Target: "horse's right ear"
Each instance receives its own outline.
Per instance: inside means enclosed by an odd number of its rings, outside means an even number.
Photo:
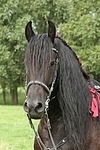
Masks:
[[[29,22],[28,22],[25,28],[25,36],[28,41],[29,42],[32,36],[36,35],[35,34],[32,29],[32,21],[31,21]]]
[[[56,32],[56,28],[53,22],[49,21],[48,22],[48,26],[49,24],[48,29],[48,38],[49,36],[51,40],[54,44],[54,40]]]

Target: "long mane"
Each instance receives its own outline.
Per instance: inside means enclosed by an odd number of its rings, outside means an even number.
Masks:
[[[86,128],[87,124],[89,121],[90,117],[89,112],[89,108],[91,96],[88,87],[88,83],[86,79],[84,77],[82,73],[82,71],[78,62],[72,50],[72,49],[64,44],[60,39],[56,38],[55,41],[55,46],[56,48],[59,52],[59,91],[58,98],[60,107],[62,112],[63,122],[65,125],[65,129],[68,137],[70,134],[70,140],[74,145],[74,147],[78,150],[80,149],[80,144],[83,144],[83,142],[85,138],[86,132]]]

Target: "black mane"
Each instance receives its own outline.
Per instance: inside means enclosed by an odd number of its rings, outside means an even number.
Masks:
[[[66,42],[66,41],[61,38],[58,36],[57,38],[61,40],[63,44],[69,48],[72,52],[75,57],[79,63],[80,65],[80,62],[78,61],[80,61],[76,54],[72,49]],[[90,80],[90,77],[86,71],[80,66],[80,68],[84,77],[86,80]]]
[[[58,78],[59,83],[59,87],[58,98],[60,107],[62,112],[63,120],[64,122],[67,135],[67,136],[70,135],[70,139],[71,141],[75,146],[78,150],[80,149],[80,143],[82,144],[85,138],[84,135],[86,135],[86,123],[88,123],[90,118],[89,111],[90,102],[91,96],[88,87],[88,80],[84,78],[84,76],[82,70],[80,66],[76,55],[68,45],[60,39],[56,37],[55,42],[55,47],[58,51],[59,55],[59,80]]]

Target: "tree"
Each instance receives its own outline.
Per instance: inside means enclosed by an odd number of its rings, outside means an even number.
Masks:
[[[2,59],[0,61],[0,69],[1,67],[0,76],[0,83],[2,87],[3,90],[4,100],[6,104],[6,99],[5,87],[9,88],[11,92],[12,101],[13,105],[18,103],[18,96],[17,89],[19,86],[23,86],[25,78],[24,61],[24,57],[26,41],[24,35],[25,26],[28,21],[33,20],[33,27],[36,32],[44,32],[46,29],[47,20],[56,20],[56,24],[57,24],[61,21],[63,22],[66,16],[67,15],[63,15],[63,9],[65,8],[67,12],[67,7],[65,7],[65,1],[60,2],[62,1],[59,0],[60,6],[58,4],[57,2],[53,2],[53,0],[49,1],[43,0],[32,0],[28,1],[24,0],[19,1],[9,0],[10,1],[1,0],[0,3],[0,28],[1,32],[0,37],[0,48],[1,52],[0,54]],[[61,6],[62,11],[58,10]],[[60,18],[60,20],[57,19],[58,15]]]
[[[94,75],[98,79],[100,75],[99,71],[100,69],[99,61],[100,36],[100,32],[99,28],[100,24],[100,10],[99,8],[100,4],[99,0],[92,0],[92,4],[90,0],[86,1],[84,0],[81,2],[78,0],[56,0],[58,1],[50,0],[21,0],[20,1],[14,0],[5,1],[7,0],[1,0],[0,3],[0,83],[3,90],[4,100],[6,104],[6,94],[5,87],[7,87],[11,90],[12,101],[13,105],[18,103],[18,97],[17,88],[20,86],[24,86],[25,80],[24,56],[26,44],[27,44],[24,34],[25,27],[28,21],[33,20],[33,30],[37,33],[44,33],[47,29],[47,21],[50,20],[54,22],[57,27],[59,26],[58,31],[61,35],[75,50],[83,61],[83,64],[85,68],[89,69],[90,73]],[[91,57],[87,57],[91,52]],[[92,63],[97,66],[92,66]],[[95,58],[92,61],[92,57]],[[91,64],[87,63],[90,62]]]
[[[21,29],[20,32],[17,32],[17,38],[16,37],[16,28],[17,14],[16,16],[18,10],[16,9],[18,4],[19,3],[13,3],[13,1],[2,1],[2,7],[0,7],[0,12],[1,10],[0,17],[0,30],[1,28],[0,40],[1,58],[2,58],[0,61],[0,66],[1,70],[0,75],[0,83],[3,89],[3,93],[4,93],[5,90],[4,90],[7,85],[9,87],[11,92],[12,102],[13,104],[17,104],[18,102],[18,98],[17,87],[18,87],[23,84],[24,78],[23,79],[24,69],[24,62],[23,64],[24,58],[24,45],[20,43],[20,47],[19,44],[20,40],[22,40],[24,39],[24,33],[22,37],[21,33],[22,31]],[[5,97],[7,96],[4,96],[4,102],[6,102]],[[18,35],[18,33],[19,33],[21,34]],[[6,94],[2,94],[5,95],[7,95]],[[20,38],[21,36],[21,39]]]
[[[100,1],[98,0],[94,0],[91,2],[90,0],[86,1],[84,0],[80,2],[79,0],[72,0],[70,4],[69,15],[69,19],[68,17],[67,23],[61,24],[60,23],[59,29],[62,34],[62,37],[66,39],[71,46],[76,51],[83,62],[83,67],[90,72],[91,75],[98,80],[100,80],[100,41],[100,18]]]

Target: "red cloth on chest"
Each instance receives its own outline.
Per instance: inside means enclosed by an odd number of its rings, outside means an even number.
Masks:
[[[89,89],[92,95],[92,101],[91,106],[91,110],[93,114],[92,117],[95,118],[99,116],[99,106],[98,105],[100,101],[100,97],[96,90],[93,88],[89,87]]]

